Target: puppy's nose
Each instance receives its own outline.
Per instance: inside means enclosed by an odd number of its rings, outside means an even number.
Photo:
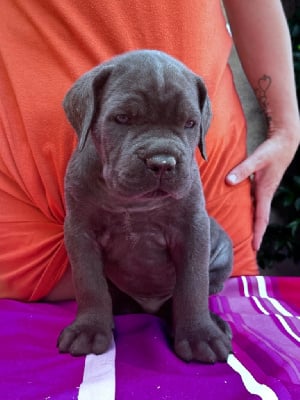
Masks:
[[[146,166],[151,170],[157,174],[161,174],[165,172],[172,172],[175,168],[176,164],[176,160],[173,156],[167,155],[161,154],[163,155],[155,155],[146,159]]]

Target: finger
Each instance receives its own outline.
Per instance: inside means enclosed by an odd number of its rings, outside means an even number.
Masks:
[[[247,179],[261,169],[266,166],[269,161],[267,156],[267,152],[265,152],[266,143],[264,143],[255,150],[253,154],[252,154],[243,161],[233,169],[229,173],[226,178],[226,182],[230,185],[234,185],[238,184]]]
[[[255,217],[254,221],[253,242],[253,247],[255,251],[258,251],[261,245],[263,237],[269,222],[271,206],[271,203],[273,195],[273,190],[265,190],[265,188],[260,188],[261,186],[256,185],[255,196]]]
[[[263,237],[267,227],[269,221],[270,207],[262,203],[259,203],[256,208],[256,213],[254,225],[253,242],[253,250],[258,251],[261,245]]]
[[[228,174],[226,178],[226,182],[231,185],[235,185],[238,184],[247,179],[257,171],[257,166],[255,157],[250,156],[250,157],[245,160],[237,166]]]

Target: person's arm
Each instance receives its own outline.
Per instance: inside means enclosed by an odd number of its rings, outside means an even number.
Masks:
[[[254,182],[256,209],[255,214],[253,248],[258,250],[269,219],[271,201],[286,169],[292,160],[299,144],[300,132],[299,114],[294,79],[292,52],[289,31],[280,0],[223,0],[233,35],[233,39],[247,77],[256,94],[267,119],[269,128],[267,140],[255,150],[253,154],[232,170],[226,178],[228,184],[237,184],[254,174]]]

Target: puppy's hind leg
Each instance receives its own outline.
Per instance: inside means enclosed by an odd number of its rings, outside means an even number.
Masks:
[[[218,224],[213,218],[210,218],[211,238],[211,254],[210,258],[209,281],[209,294],[214,294],[220,292],[223,288],[224,283],[226,279],[230,276],[232,270],[233,260],[233,254],[232,243],[229,237],[226,233]]]
[[[209,275],[209,294],[215,294],[221,291],[226,280],[231,274],[233,262],[233,255],[232,242],[224,230],[219,226],[215,220],[211,218],[211,251]],[[224,361],[232,350],[231,342],[232,338],[232,332],[229,324],[218,315],[210,311],[211,318],[222,332],[224,333],[227,339],[227,345],[225,354]]]

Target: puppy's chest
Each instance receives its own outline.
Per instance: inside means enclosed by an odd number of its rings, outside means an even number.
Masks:
[[[104,253],[107,260],[115,261],[134,257],[136,259],[140,257],[144,260],[146,255],[148,260],[155,258],[161,258],[169,246],[170,233],[168,230],[165,222],[161,220],[153,219],[153,216],[141,213],[131,214],[127,212],[106,216],[100,224],[100,228],[97,232],[97,240]]]
[[[175,284],[175,270],[170,252],[169,233],[165,225],[165,221],[157,220],[149,215],[132,215],[124,213],[123,215],[114,215],[109,218],[98,233],[98,243],[102,251],[105,274],[118,288],[132,297],[142,305],[145,309],[154,311],[160,305],[162,301],[169,297]],[[149,305],[151,298],[154,303]]]

